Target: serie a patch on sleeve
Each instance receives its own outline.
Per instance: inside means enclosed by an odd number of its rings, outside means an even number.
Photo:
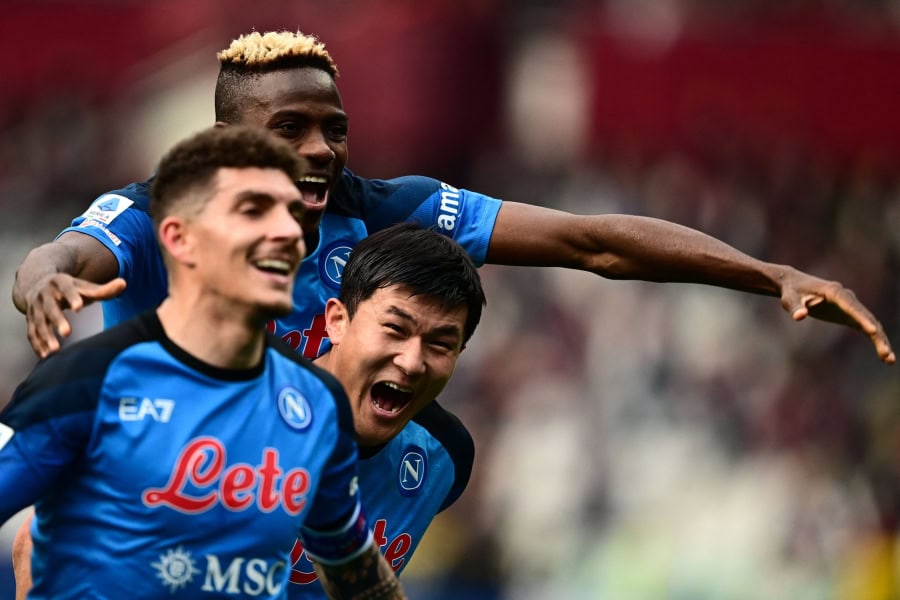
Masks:
[[[16,432],[12,428],[0,422],[0,449],[1,451],[12,438]]]
[[[116,194],[107,194],[98,198],[85,212],[82,216],[87,220],[93,220],[108,225],[117,217],[133,204],[132,200],[126,197]]]
[[[103,232],[112,243],[116,246],[120,246],[121,242],[120,238],[107,228],[105,224],[99,222],[91,218],[87,218],[80,223],[77,227],[86,229],[91,228],[98,229]]]

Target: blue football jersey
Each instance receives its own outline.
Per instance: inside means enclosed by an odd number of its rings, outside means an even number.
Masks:
[[[338,381],[270,336],[260,366],[245,371],[215,368],[184,352],[167,338],[155,312],[150,312],[72,345],[40,362],[16,391],[9,406],[0,415],[0,523],[34,502],[32,573],[35,584],[28,598],[164,598],[286,597],[291,567],[291,551],[298,534],[317,558],[332,559],[366,548],[372,539],[359,503],[356,447],[349,403]]]
[[[421,176],[411,176],[388,180],[371,180],[357,176],[345,169],[333,193],[320,225],[318,244],[303,261],[297,275],[294,293],[294,309],[291,314],[270,323],[268,328],[307,358],[315,358],[330,348],[324,326],[324,308],[327,299],[338,294],[344,265],[356,243],[368,235],[399,222],[415,222],[450,236],[466,250],[477,266],[483,264],[500,204],[498,200]],[[168,292],[166,274],[149,209],[149,182],[142,182],[102,195],[63,232],[76,231],[92,236],[106,246],[117,258],[120,275],[129,283],[124,293],[116,298],[102,303],[105,327],[109,327],[159,304]]]
[[[331,348],[325,328],[324,309],[327,299],[338,295],[344,266],[358,240],[398,222],[416,222],[450,236],[466,250],[477,265],[483,264],[501,201],[425,177],[411,176],[388,180],[374,180],[358,177],[346,168],[328,203],[319,230],[319,243],[302,262],[295,284],[292,314],[269,323],[267,328],[306,358],[315,358]],[[379,453],[359,461],[361,493],[367,516],[382,540],[377,542],[399,572],[405,567],[431,520],[461,494],[468,481],[474,455],[473,444],[465,427],[454,417],[436,405],[425,410]],[[160,303],[167,293],[166,274],[149,210],[149,182],[141,182],[101,196],[65,230],[89,234],[105,245],[118,259],[119,273],[129,284],[121,296],[103,303],[104,322],[107,327]],[[423,485],[404,496],[397,488],[401,469],[406,468],[410,477],[419,464],[405,450],[416,447],[422,451]],[[311,568],[299,544],[294,553],[294,582],[309,581]],[[296,592],[324,599],[324,590],[317,584],[292,586],[292,597]]]
[[[374,539],[397,574],[405,567],[435,515],[452,504],[463,492],[469,480],[474,459],[474,444],[469,434],[456,417],[442,408],[436,401],[419,413],[400,433],[383,447],[375,450],[360,448],[360,484],[367,516],[374,531]],[[317,582],[311,563],[303,551],[302,543],[298,540],[292,553],[293,565],[289,598],[325,598],[324,592]]]

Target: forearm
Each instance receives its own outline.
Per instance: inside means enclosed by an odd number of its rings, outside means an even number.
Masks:
[[[77,254],[74,250],[62,244],[51,242],[38,247],[31,250],[16,271],[12,295],[13,303],[19,311],[23,313],[27,310],[26,295],[38,282],[49,275],[61,272],[76,275],[77,263]]]
[[[404,600],[406,597],[395,574],[376,545],[372,544],[369,549],[351,561],[338,565],[326,565],[314,562],[314,567],[320,582],[330,598],[337,600]]]
[[[776,296],[780,295],[781,282],[793,267],[765,262],[748,255],[720,240],[694,229],[654,218],[626,215],[610,215],[587,219],[580,248],[576,246],[576,252],[582,257],[578,267],[612,279],[636,279],[660,282],[678,282],[708,284],[754,293]]]
[[[585,270],[610,279],[629,279],[662,282],[701,283],[761,294],[778,296],[783,276],[792,272],[791,267],[769,263],[754,258],[713,237],[691,228],[655,218],[616,214],[583,216],[530,205],[505,202],[497,218],[487,254],[487,263],[532,266],[556,266]]]

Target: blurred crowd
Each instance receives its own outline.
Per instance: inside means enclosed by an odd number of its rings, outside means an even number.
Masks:
[[[702,286],[611,281],[572,271],[485,266],[481,269],[489,302],[484,317],[441,401],[467,424],[476,440],[476,466],[469,488],[457,504],[438,518],[403,577],[413,598],[458,598],[665,600],[897,600],[900,592],[900,368],[882,365],[864,334],[813,320],[794,323],[776,299]],[[790,265],[849,286],[883,323],[896,350],[900,348],[900,154],[881,144],[876,151],[826,147],[808,132],[781,128],[774,137],[743,136],[741,125],[692,128],[692,122],[665,138],[603,137],[592,108],[591,51],[584,51],[585,34],[626,36],[617,27],[626,22],[676,37],[705,28],[765,28],[770,22],[827,23],[900,52],[900,3],[896,0],[740,0],[627,0],[505,3],[499,2],[342,2],[299,10],[288,2],[273,2],[255,22],[244,8],[218,17],[179,57],[202,55],[203,70],[160,74],[143,65],[129,86],[171,88],[174,99],[191,82],[204,81],[202,119],[190,125],[196,130],[210,122],[214,52],[244,30],[276,27],[316,32],[329,47],[343,73],[338,81],[351,119],[351,169],[370,178],[425,173],[492,196],[580,213],[627,213],[663,218],[699,229],[763,260]],[[135,122],[139,118],[178,139],[190,132],[170,114],[154,117],[153,104],[132,91],[111,97],[91,89],[47,90],[0,104],[0,208],[2,219],[0,281],[11,288],[14,270],[29,248],[49,240],[101,192],[144,177],[153,169]],[[21,317],[9,302],[0,312],[4,359],[0,365],[0,406],[33,364]],[[900,95],[900,83],[886,81],[870,94]],[[0,530],[0,562],[12,531]],[[9,588],[0,565],[0,596]],[[101,10],[115,3],[80,3]]]

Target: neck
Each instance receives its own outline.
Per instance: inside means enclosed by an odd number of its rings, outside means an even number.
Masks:
[[[183,350],[200,360],[218,368],[229,369],[248,369],[256,366],[262,358],[265,332],[263,323],[249,318],[243,319],[236,315],[232,307],[209,306],[202,302],[194,302],[189,299],[170,295],[156,311],[168,337]]]
[[[333,375],[337,376],[334,372],[333,367],[332,354],[333,356],[334,346],[328,350],[328,351],[314,359],[315,365],[327,371]]]

